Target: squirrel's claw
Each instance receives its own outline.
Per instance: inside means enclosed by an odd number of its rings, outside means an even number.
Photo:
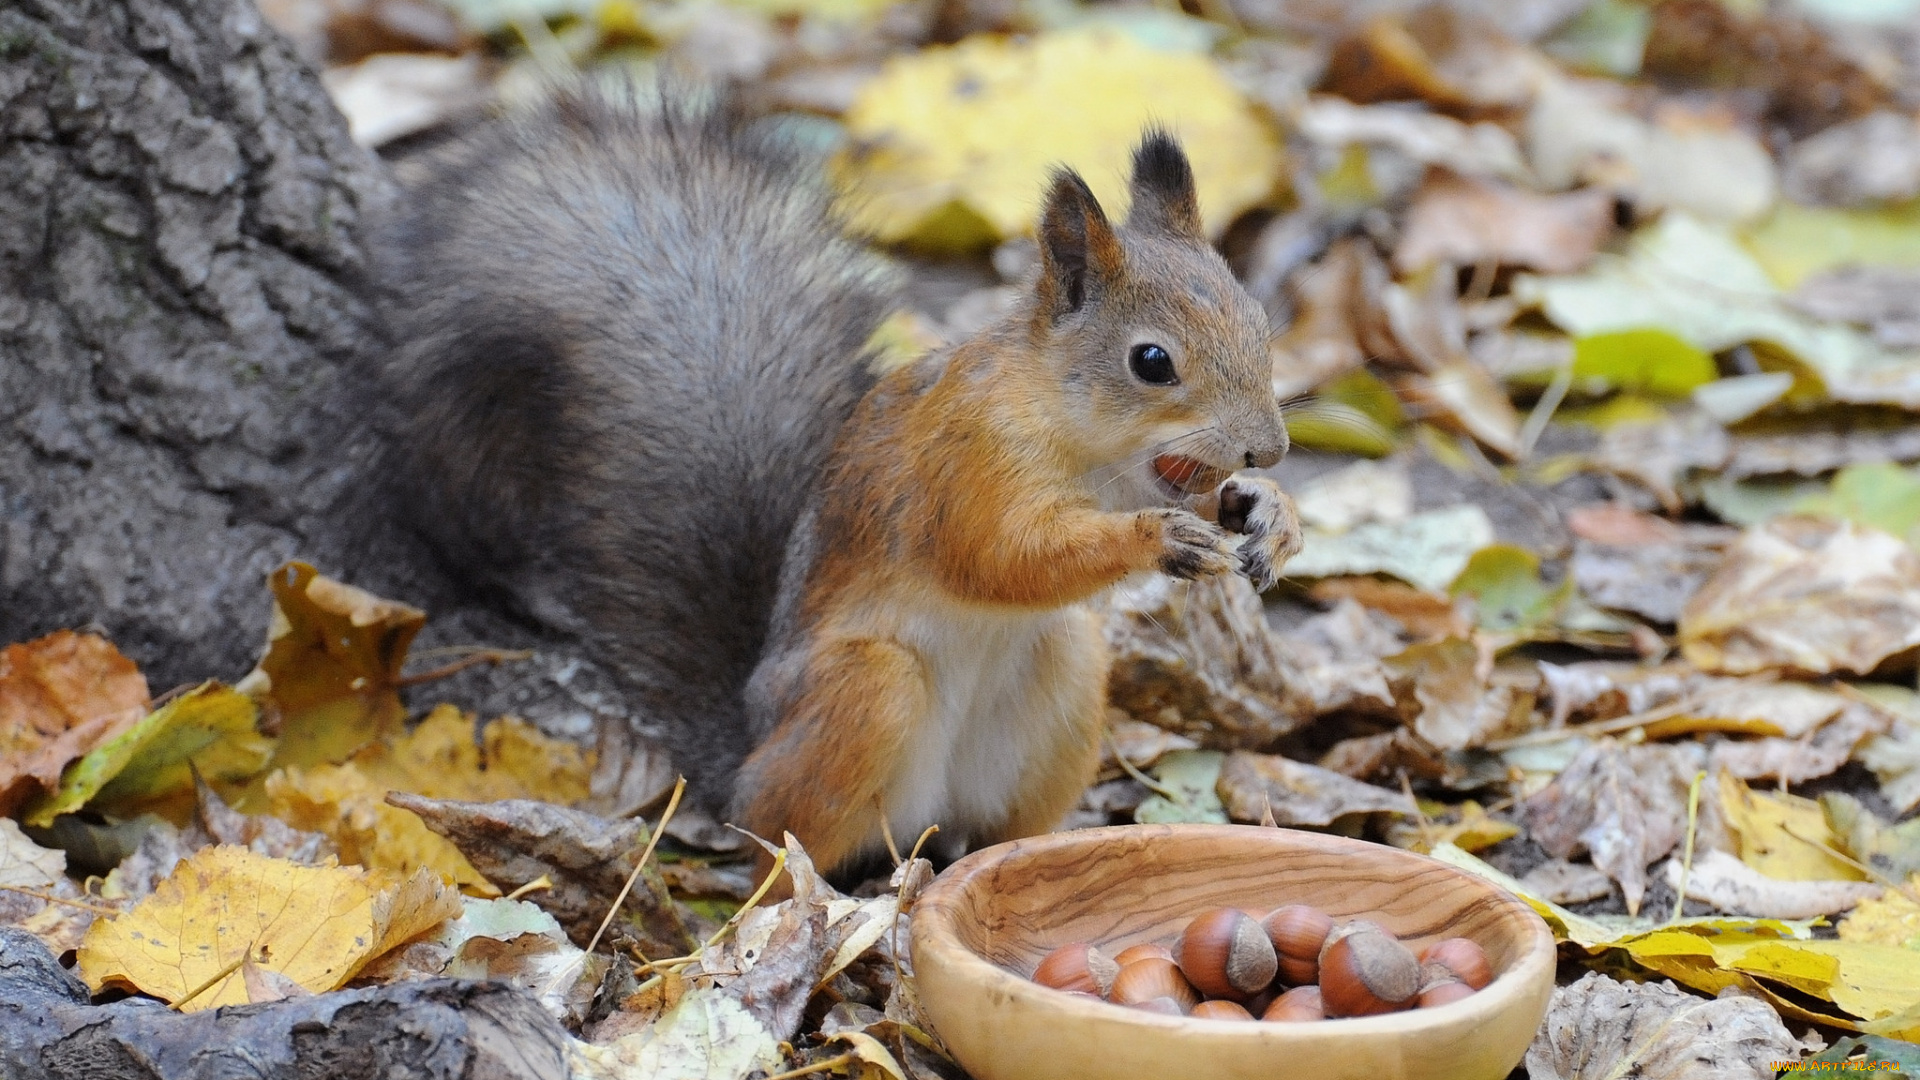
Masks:
[[[1159,564],[1160,570],[1172,577],[1191,580],[1235,572],[1240,564],[1238,553],[1227,532],[1218,526],[1184,510],[1158,511],[1163,520],[1163,552]]]
[[[1280,568],[1301,549],[1302,533],[1293,501],[1273,481],[1260,477],[1237,477],[1227,481],[1220,493],[1220,518],[1223,526],[1246,537],[1238,552],[1238,571],[1250,581],[1257,591],[1266,591],[1277,582]]]

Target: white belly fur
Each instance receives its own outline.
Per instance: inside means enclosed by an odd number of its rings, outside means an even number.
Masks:
[[[1073,689],[1084,683],[1081,673],[1061,670],[1063,640],[1075,640],[1089,629],[1088,612],[1080,605],[1040,612],[921,598],[917,604],[890,607],[888,635],[914,651],[924,664],[932,695],[930,715],[888,785],[885,808],[889,827],[904,846],[928,825],[939,824],[946,844],[969,841],[1005,822],[1028,769],[1055,764],[1054,747],[1082,704]]]

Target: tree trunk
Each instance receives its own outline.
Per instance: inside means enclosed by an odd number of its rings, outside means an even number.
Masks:
[[[328,574],[430,609],[427,643],[453,641],[540,648],[536,660],[438,685],[428,692],[489,713],[512,711],[577,734],[629,724],[612,682],[570,648],[475,604],[411,537],[399,534],[355,497],[372,484],[376,445],[348,392],[356,355],[380,344],[365,239],[396,188],[380,160],[356,146],[313,72],[246,0],[9,0],[0,7],[0,415],[0,644],[65,627],[98,626],[144,668],[156,690],[211,677],[235,679],[249,669],[264,640],[269,604],[264,575],[287,558],[307,558]]]

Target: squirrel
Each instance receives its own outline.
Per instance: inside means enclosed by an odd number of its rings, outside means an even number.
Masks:
[[[393,345],[374,361],[374,386],[396,420],[389,482],[397,505],[459,573],[539,621],[579,635],[604,656],[639,708],[658,720],[692,797],[723,819],[766,838],[794,833],[823,871],[844,871],[878,855],[884,838],[939,825],[945,851],[1043,832],[1059,822],[1094,776],[1106,714],[1107,645],[1090,602],[1130,575],[1159,571],[1186,580],[1239,572],[1264,590],[1301,543],[1293,505],[1271,480],[1236,472],[1275,465],[1288,445],[1270,374],[1268,318],[1205,239],[1188,158],[1168,133],[1150,129],[1134,153],[1129,215],[1116,227],[1077,172],[1055,170],[1038,224],[1039,270],[1011,312],[978,335],[875,378],[868,342],[894,305],[897,276],[886,259],[847,236],[817,164],[728,105],[578,85],[526,117],[495,121],[438,154],[385,230],[378,257]]]

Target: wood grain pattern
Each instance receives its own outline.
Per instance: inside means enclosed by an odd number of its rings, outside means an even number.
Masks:
[[[1339,837],[1282,829],[1229,826],[1119,826],[1043,836],[986,849],[956,863],[922,896],[914,911],[913,949],[921,996],[939,1032],[964,1066],[980,1080],[1118,1080],[1184,1076],[1219,1078],[1313,1075],[1318,1080],[1498,1080],[1518,1062],[1540,1021],[1553,984],[1554,946],[1545,924],[1525,904],[1489,883],[1422,856]],[[1361,916],[1379,922],[1417,949],[1442,937],[1466,936],[1482,944],[1497,975],[1494,983],[1468,1000],[1437,1009],[1309,1025],[1240,1024],[1155,1016],[1059,994],[1027,981],[1039,959],[1057,945],[1086,940],[1113,951],[1141,942],[1171,943],[1194,915],[1219,905],[1264,910],[1290,903],[1309,903],[1342,920]]]

